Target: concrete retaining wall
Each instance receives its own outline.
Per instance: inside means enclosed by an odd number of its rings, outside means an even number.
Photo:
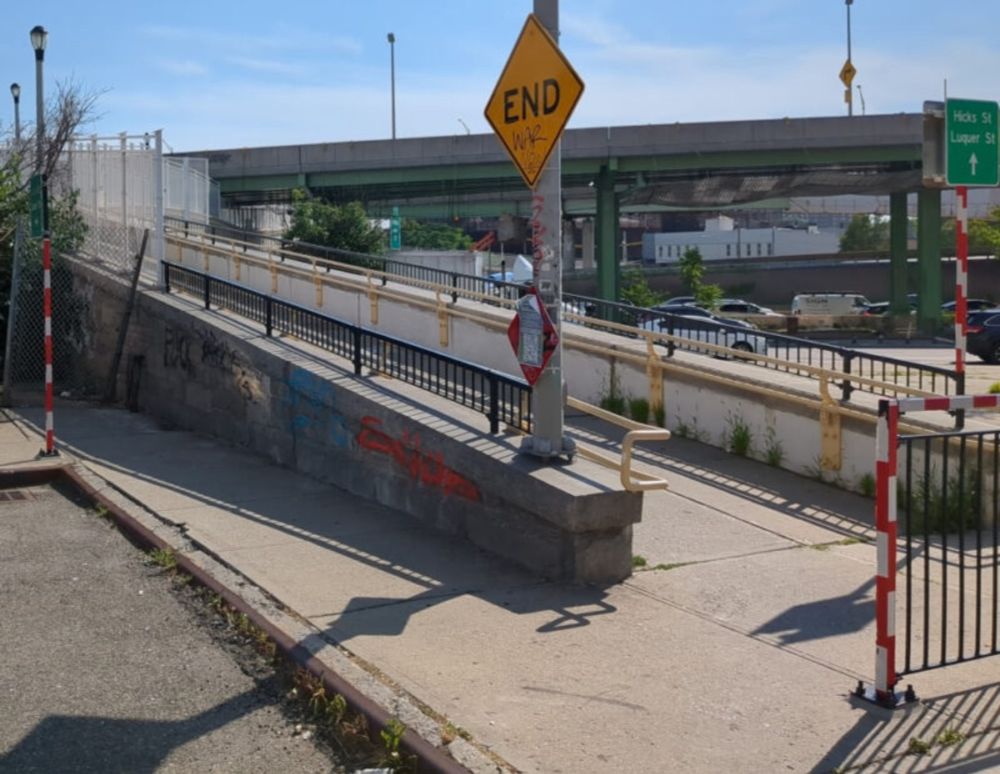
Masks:
[[[204,433],[254,451],[282,464],[410,514],[431,527],[468,538],[475,544],[548,577],[598,583],[619,581],[631,574],[631,528],[641,517],[642,495],[620,491],[616,474],[578,459],[570,471],[516,455],[516,438],[489,436],[485,417],[468,414],[425,393],[362,377],[322,362],[324,358],[302,355],[246,325],[197,308],[175,296],[148,290],[140,292],[129,330],[117,389],[119,397],[126,394],[125,375],[134,358],[143,358],[137,407],[169,426]],[[77,291],[85,300],[88,350],[82,367],[100,384],[108,372],[127,291],[124,283],[80,263],[72,264]]]
[[[727,449],[735,427],[745,427],[751,438],[750,456],[775,462],[797,473],[837,481],[848,489],[862,489],[861,481],[874,470],[874,412],[869,410],[871,421],[845,419],[841,424],[841,441],[835,457],[840,464],[825,464],[822,429],[819,410],[802,405],[801,398],[818,399],[817,382],[797,393],[789,388],[787,398],[772,389],[778,377],[773,371],[745,368],[735,373],[728,363],[704,355],[687,359],[694,372],[666,372],[659,397],[665,407],[665,425],[675,433]],[[514,312],[461,299],[457,305],[434,306],[434,294],[391,282],[385,287],[394,295],[377,299],[377,319],[361,279],[351,279],[357,289],[328,288],[323,291],[323,313],[385,332],[515,376],[522,375],[504,332]],[[646,362],[644,343],[574,324],[563,326],[563,369],[570,396],[598,405],[614,384],[617,394],[655,401]],[[306,274],[300,279],[278,275],[278,294],[312,308],[316,302],[315,282]],[[266,294],[272,287],[270,271],[262,267],[250,268],[244,263],[238,281]],[[168,245],[168,259],[183,259],[185,265],[201,271],[204,264],[195,252]],[[234,268],[220,257],[210,260],[210,269],[215,275],[236,281]],[[699,377],[698,370],[731,379],[726,385]],[[440,312],[446,313],[447,344],[442,346],[439,321]],[[475,320],[457,315],[464,308],[475,312]]]

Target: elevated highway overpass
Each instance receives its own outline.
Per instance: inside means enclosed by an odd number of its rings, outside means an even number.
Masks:
[[[570,129],[563,135],[562,168],[565,215],[595,215],[596,257],[601,298],[616,299],[619,212],[681,208],[701,209],[745,204],[779,197],[848,194],[890,195],[892,224],[891,299],[903,309],[907,290],[905,273],[907,194],[918,195],[921,321],[929,325],[936,318],[941,299],[939,272],[928,270],[940,257],[940,189],[922,187],[924,167],[924,115],[910,114],[808,118]],[[362,201],[373,215],[386,215],[396,205],[405,217],[530,215],[530,194],[494,136],[481,134],[197,151],[185,155],[207,158],[211,177],[219,182],[224,199],[234,204],[288,200],[293,189],[302,187],[333,202]]]

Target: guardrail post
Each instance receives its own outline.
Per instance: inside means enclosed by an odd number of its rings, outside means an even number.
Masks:
[[[204,297],[204,306],[206,310],[210,309],[210,278],[208,274],[203,275]]]
[[[273,325],[273,304],[271,296],[265,296],[265,322],[266,334],[268,337],[272,337]]]
[[[669,340],[667,346],[667,353],[668,357],[672,357],[675,352],[675,343],[673,338],[674,332],[674,317],[671,315],[668,320],[668,334],[671,338]]]
[[[851,374],[851,368],[855,353],[849,350],[842,350],[843,368],[843,373],[847,374]],[[849,401],[854,388],[853,388],[850,378],[842,380],[842,401]]]
[[[458,285],[458,278],[457,274],[453,273],[451,275],[451,285],[453,289],[451,294],[452,298],[452,303],[457,304],[458,297],[458,293],[457,289]]]
[[[488,417],[490,425],[490,434],[497,434],[499,431],[499,383],[496,375],[491,374],[489,382],[489,410]]]
[[[170,293],[170,271],[171,267],[169,263],[163,262],[164,282],[164,289],[166,293]]]
[[[361,375],[362,371],[361,344],[361,329],[357,327],[352,327],[353,351],[353,362],[355,375]]]
[[[955,373],[956,381],[956,395],[966,395],[965,375],[964,371],[960,371]],[[955,429],[960,430],[964,428],[965,413],[965,409],[956,409],[954,413],[955,417]]]

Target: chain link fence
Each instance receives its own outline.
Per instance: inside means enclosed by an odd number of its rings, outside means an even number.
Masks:
[[[93,314],[86,296],[76,291],[68,259],[82,260],[124,280],[130,280],[144,230],[149,229],[149,239],[144,258],[141,280],[147,286],[160,283],[160,263],[164,254],[164,219],[167,215],[205,223],[209,221],[210,184],[207,160],[165,156],[160,131],[138,135],[74,138],[65,150],[49,183],[50,225],[52,236],[51,296],[52,300],[53,375],[56,395],[79,397],[102,394],[107,385],[95,383],[80,366],[88,346],[84,322]],[[40,239],[28,239],[26,222],[16,259],[18,278],[16,295],[12,294],[10,312],[10,347],[4,367],[5,400],[18,405],[40,405],[45,378],[42,251]],[[66,206],[75,196],[75,209]]]

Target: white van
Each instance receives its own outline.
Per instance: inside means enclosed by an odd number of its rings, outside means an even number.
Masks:
[[[870,302],[863,294],[852,292],[828,292],[826,293],[803,293],[795,295],[791,304],[791,314],[796,315],[828,315],[832,316],[851,315],[861,315]]]

